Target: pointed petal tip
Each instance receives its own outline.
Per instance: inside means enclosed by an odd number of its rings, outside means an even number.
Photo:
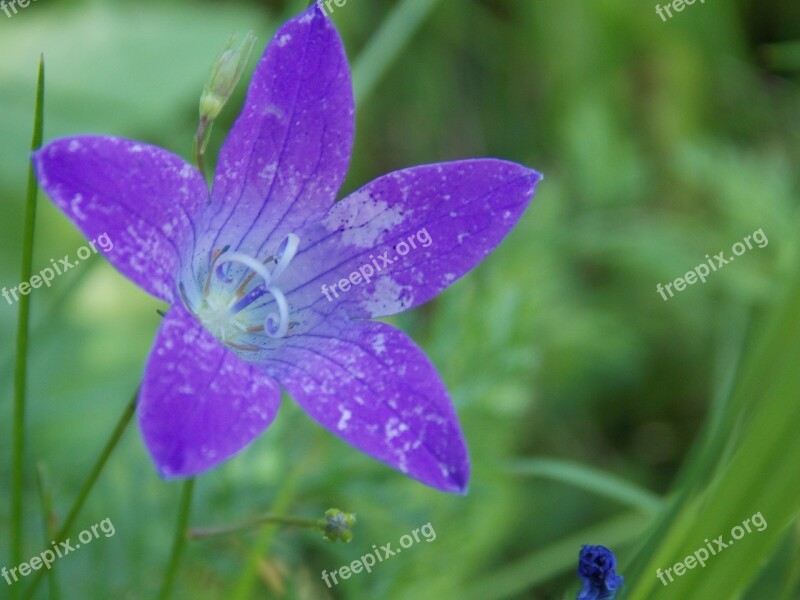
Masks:
[[[453,494],[461,496],[466,496],[469,491],[469,485],[468,476],[462,480],[453,481],[453,487],[446,491]]]
[[[164,482],[171,482],[184,480],[196,477],[213,468],[213,466],[206,469],[196,469],[192,470],[182,469],[175,469],[166,464],[159,464],[156,458],[152,457],[157,474]]]
[[[453,486],[449,493],[451,493],[462,496],[467,496],[469,489],[471,467],[468,461],[462,468],[462,469],[452,474],[450,480]],[[464,452],[466,452],[466,444],[464,447]]]
[[[171,471],[167,466],[163,465],[155,464],[157,474],[163,481],[167,482],[174,481],[182,477],[180,475],[176,474]]]
[[[321,18],[329,22],[329,18],[325,10],[323,10],[320,1],[315,1],[307,8],[305,12],[306,18],[313,19]]]
[[[535,193],[538,185],[544,178],[544,175],[540,172],[536,170],[523,165],[517,165],[523,170],[523,174],[529,186],[531,199]]]
[[[458,472],[451,474],[444,479],[432,480],[427,480],[423,478],[416,478],[421,482],[428,486],[445,493],[462,496],[467,496],[469,489],[469,470],[468,467],[465,473]]]
[[[544,175],[539,171],[523,164],[515,163],[510,163],[517,167],[521,172],[522,176],[526,177],[530,183],[534,186],[544,179]]]

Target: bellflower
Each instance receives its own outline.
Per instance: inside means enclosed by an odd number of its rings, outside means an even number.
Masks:
[[[392,315],[425,303],[473,268],[502,241],[529,204],[541,175],[518,164],[492,159],[467,160],[408,168],[381,177],[334,204],[349,163],[354,133],[354,104],[350,72],[343,45],[334,25],[315,4],[278,30],[255,70],[242,111],[221,149],[211,193],[198,169],[163,149],[135,141],[108,136],[80,136],[55,140],[33,155],[38,178],[48,195],[88,238],[107,231],[115,246],[108,258],[121,273],[144,290],[170,304],[147,361],[140,392],[138,417],[145,444],[163,478],[194,476],[230,458],[263,432],[276,416],[283,387],[315,421],[360,450],[426,484],[445,491],[464,493],[469,475],[469,458],[460,425],[441,378],[421,350],[399,329],[368,319]],[[329,298],[321,291],[324,284],[343,280],[370,263],[375,275]],[[395,248],[423,229],[433,242],[399,257]]]
[[[583,581],[583,586],[576,600],[612,600],[625,579],[615,573],[616,559],[613,553],[607,548],[601,545],[584,545],[580,551],[578,573]]]

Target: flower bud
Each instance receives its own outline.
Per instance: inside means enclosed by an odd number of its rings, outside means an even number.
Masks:
[[[612,551],[601,545],[583,545],[579,555],[579,565],[577,571],[583,582],[583,586],[576,600],[613,600],[623,583],[624,578],[616,573],[616,558]]]
[[[211,71],[207,82],[202,93],[199,106],[200,118],[204,121],[212,121],[217,117],[232,94],[242,75],[252,52],[256,38],[250,30],[244,37],[241,43],[234,49],[236,35],[230,37],[221,55]]]
[[[356,515],[352,513],[345,513],[340,510],[335,508],[331,508],[326,511],[325,518],[320,521],[320,528],[323,532],[323,537],[332,543],[338,540],[345,542],[350,542],[352,538],[352,533],[351,528],[356,524]]]

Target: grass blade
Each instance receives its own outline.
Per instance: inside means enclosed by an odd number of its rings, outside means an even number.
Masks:
[[[402,50],[422,22],[438,4],[438,0],[405,0],[400,2],[384,22],[380,29],[374,35],[353,64],[354,93],[357,103],[363,102],[371,93],[378,81]]]
[[[663,500],[657,495],[641,487],[614,475],[580,464],[562,460],[550,459],[524,459],[513,464],[510,469],[512,473],[550,479],[597,494],[622,503],[646,514],[654,514],[660,512],[665,505]]]
[[[23,562],[23,514],[26,388],[27,376],[28,341],[30,314],[30,295],[21,295],[19,303],[19,312],[16,347],[16,364],[14,376],[14,401],[12,422],[11,497],[11,518],[10,555],[13,566]],[[23,240],[23,250],[21,272],[21,282],[28,282],[31,278],[38,186],[32,162],[29,166]],[[44,67],[43,57],[41,55],[38,68],[34,123],[31,150],[35,151],[41,146],[43,137]],[[19,587],[12,588],[12,598],[19,597]]]

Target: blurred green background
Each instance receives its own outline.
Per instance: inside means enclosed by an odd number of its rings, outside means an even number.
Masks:
[[[333,14],[355,69],[358,97],[355,154],[343,195],[381,174],[410,165],[477,156],[495,156],[527,164],[546,174],[534,202],[510,237],[474,271],[428,305],[393,320],[421,344],[441,372],[458,408],[475,468],[467,497],[441,495],[375,462],[318,428],[287,398],[274,426],[238,458],[197,480],[192,526],[222,525],[274,511],[315,518],[332,505],[359,514],[353,543],[329,545],[312,531],[273,528],[189,543],[174,598],[429,599],[574,598],[579,586],[574,572],[581,543],[605,544],[617,552],[627,598],[800,598],[800,475],[800,288],[797,283],[800,128],[800,4],[787,0],[694,3],[665,23],[655,14],[655,3],[606,0],[350,0]],[[0,25],[0,287],[19,283],[24,197],[38,55],[46,59],[45,139],[87,132],[136,137],[190,158],[198,99],[209,68],[232,31],[255,30],[259,53],[279,24],[306,6],[303,1],[197,2],[39,0]],[[33,465],[45,464],[57,513],[62,518],[138,381],[163,308],[96,257],[34,293],[28,418],[26,556],[50,545],[42,526]],[[181,485],[158,479],[134,424],[126,434],[78,520],[75,532],[109,517],[117,531],[58,562],[52,588],[42,584],[37,598],[154,598],[169,556]],[[0,565],[8,566],[8,501],[12,370],[17,307],[0,302]],[[769,524],[665,588],[654,575],[760,510]],[[328,591],[319,573],[336,569],[430,521],[437,535]],[[33,272],[85,243],[70,223],[41,196]],[[760,228],[770,241],[665,302],[655,290]],[[244,98],[244,81],[214,129],[211,163]]]

